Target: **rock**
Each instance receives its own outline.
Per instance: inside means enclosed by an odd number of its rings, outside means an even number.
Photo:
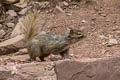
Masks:
[[[56,75],[54,70],[55,69],[51,70],[51,72],[44,70],[44,67],[47,66],[48,63],[36,63],[30,64],[32,63],[25,63],[27,64],[23,64],[19,65],[20,64],[8,66],[2,67],[0,67],[0,80],[57,80]]]
[[[55,55],[51,54],[53,55],[49,56],[49,58],[51,61],[55,61],[60,60],[63,58],[59,55]]]
[[[23,19],[22,17],[16,25],[11,34],[11,38],[16,37],[18,35],[22,34],[22,29],[23,25],[21,21]]]
[[[15,55],[20,55],[27,54],[27,52],[28,52],[26,48],[22,49],[18,49],[20,50],[13,55],[17,56]]]
[[[24,39],[23,35],[19,35],[19,36],[9,39],[0,43],[0,55],[9,54],[15,52],[17,52],[19,49],[24,47],[23,43],[23,39]]]
[[[119,80],[120,78],[120,65],[119,67],[120,63],[120,57],[112,57],[114,58],[109,58],[93,61],[84,62],[76,61],[65,61],[65,60],[63,61],[55,62],[56,66],[55,64],[55,67],[57,78],[57,80]]]
[[[28,10],[30,8],[26,8],[22,9],[19,13],[20,15],[24,15]]]
[[[75,54],[70,54],[70,57],[73,57],[74,55]]]
[[[115,26],[111,29],[114,31],[117,31],[119,28],[119,26]]]
[[[9,79],[11,78],[8,78],[12,76],[10,71],[9,71],[3,67],[0,67],[0,80],[5,80]]]
[[[3,36],[6,34],[4,30],[2,28],[0,31],[0,35]]]
[[[10,28],[12,28],[16,25],[13,23],[7,23],[7,26]]]
[[[51,70],[54,68],[55,64],[53,61],[52,63],[46,66],[45,69],[46,70],[50,71]]]
[[[10,16],[10,14],[7,18],[8,21],[13,22],[15,22],[13,20],[15,19],[14,16]]]
[[[106,17],[108,15],[103,13],[99,15],[102,15],[100,16]]]
[[[14,17],[18,15],[17,14],[14,10],[9,10],[5,13],[8,14],[9,14],[9,15]]]
[[[120,35],[120,31],[116,31],[116,33],[119,37]]]
[[[1,39],[5,37],[4,36],[6,33],[2,28],[0,31],[0,37]]]
[[[14,44],[24,39],[23,35],[18,35],[17,37],[9,39],[0,43],[0,47],[4,47],[10,45],[16,45]]]
[[[14,5],[21,8],[25,8],[26,7],[28,3],[26,3],[30,1],[28,0],[21,0],[19,1],[21,2]]]
[[[69,6],[69,4],[65,1],[63,1],[63,3],[65,6]]]
[[[87,21],[85,20],[80,21],[83,23],[87,23]]]
[[[109,39],[108,46],[117,45],[118,43],[119,42],[115,39]]]
[[[65,12],[60,6],[56,6],[55,10],[62,13],[66,13]]]
[[[23,53],[27,53],[27,49],[25,47],[24,49],[20,49],[19,52]]]
[[[105,17],[108,15],[103,12],[102,8],[101,7],[101,11],[98,11],[99,15]]]
[[[8,66],[7,69],[2,67],[3,69],[4,70],[0,70],[0,80],[31,80],[33,79],[31,76],[26,74],[22,75],[20,72],[13,74],[14,69],[12,70],[11,68],[10,70]],[[26,76],[29,76],[27,79]],[[15,66],[10,66],[13,67]],[[17,72],[17,71],[16,70],[16,72]],[[30,78],[31,78],[32,79],[30,79]]]
[[[3,3],[5,4],[9,4],[7,5],[11,4],[14,4],[19,2],[21,0],[4,0]]]

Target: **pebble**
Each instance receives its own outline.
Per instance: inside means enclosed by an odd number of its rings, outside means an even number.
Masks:
[[[53,61],[52,63],[46,66],[45,69],[46,70],[50,71],[51,70],[54,68],[55,64]]]
[[[115,39],[109,39],[108,46],[110,46],[118,44],[118,41]]]
[[[107,15],[102,13],[101,15],[100,13],[101,16],[106,17]]]
[[[0,31],[0,35],[4,36],[5,34],[5,32],[2,28]]]
[[[115,26],[111,29],[114,31],[118,30],[119,26]]]
[[[73,14],[68,13],[67,16],[71,16]]]
[[[70,5],[65,1],[63,1],[63,4],[66,6]]]
[[[87,23],[87,21],[85,20],[80,21],[83,23]]]

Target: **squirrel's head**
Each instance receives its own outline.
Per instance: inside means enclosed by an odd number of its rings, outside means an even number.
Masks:
[[[81,40],[81,39],[86,37],[84,33],[82,32],[80,31],[82,30],[77,29],[67,28],[67,34],[66,32],[67,36],[68,39],[77,41]]]

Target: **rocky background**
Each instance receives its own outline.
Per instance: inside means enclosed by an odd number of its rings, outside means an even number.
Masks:
[[[120,1],[118,0],[0,0],[0,80],[118,80],[120,79],[119,74],[120,76],[120,62],[119,64],[120,56],[119,58],[120,52],[120,17]],[[42,13],[44,13],[45,17],[45,23],[46,24],[42,25],[40,33],[42,34],[44,33],[61,34],[65,32],[67,27],[78,28],[82,30],[87,36],[86,38],[82,40],[78,43],[71,46],[70,51],[70,59],[68,60],[62,60],[62,59],[59,55],[57,56],[52,55],[47,58],[45,62],[28,62],[25,60],[29,58],[29,57],[26,50],[23,45],[23,37],[21,29],[22,23],[21,25],[21,20],[22,22],[24,16],[34,7],[38,9]]]

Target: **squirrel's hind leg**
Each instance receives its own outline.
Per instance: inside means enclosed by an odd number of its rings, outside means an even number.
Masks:
[[[34,54],[30,52],[29,54],[30,58],[29,57],[28,61],[36,61],[36,57],[33,55]]]
[[[30,45],[28,49],[29,57],[30,55],[29,61],[36,61],[36,57],[39,57],[40,53],[40,49],[39,45],[35,44],[31,45]]]
[[[39,58],[41,61],[45,61],[43,56],[39,56]]]

